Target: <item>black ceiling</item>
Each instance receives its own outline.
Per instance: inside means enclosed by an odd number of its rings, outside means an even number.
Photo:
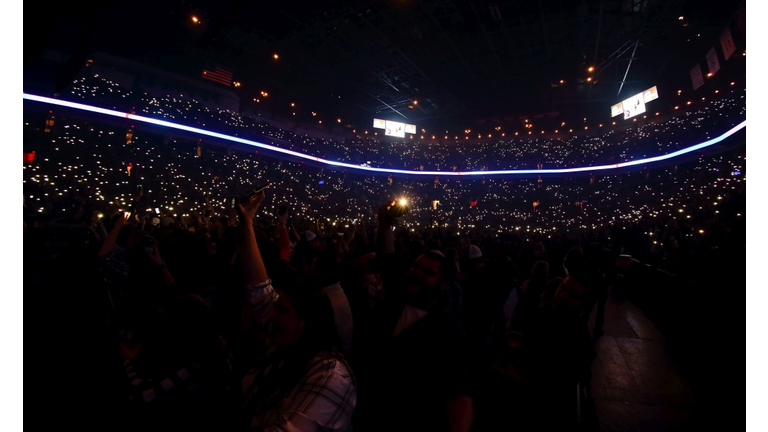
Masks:
[[[353,122],[368,122],[372,116],[430,125],[504,118],[545,113],[607,115],[609,105],[654,85],[674,87],[690,81],[688,70],[705,54],[741,3],[682,0],[630,0],[602,1],[535,0],[515,1],[455,0],[425,1],[412,0],[299,2],[287,0],[268,2],[239,0],[154,2],[136,0],[110,2],[72,2],[50,8],[36,16],[25,15],[25,61],[43,49],[56,49],[77,58],[97,50],[141,61],[189,76],[199,76],[201,68],[216,65],[230,69],[242,86],[236,90],[248,104],[264,89],[271,94],[260,106],[279,112],[298,111],[301,118],[317,111]],[[199,17],[200,24],[193,24],[191,16]],[[291,110],[289,101],[298,105]]]

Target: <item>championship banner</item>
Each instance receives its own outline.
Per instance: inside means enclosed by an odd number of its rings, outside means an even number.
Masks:
[[[700,65],[696,65],[693,69],[691,69],[690,73],[694,90],[696,90],[704,84],[703,78],[701,70]]]
[[[741,8],[736,14],[736,22],[739,28],[742,37],[746,39],[746,12],[745,8]]]
[[[719,70],[720,66],[715,49],[712,47],[709,51],[706,56],[708,68],[710,73],[715,74]]]
[[[730,56],[734,53],[736,49],[730,30],[726,28],[720,37],[720,41],[725,60],[728,60]]]

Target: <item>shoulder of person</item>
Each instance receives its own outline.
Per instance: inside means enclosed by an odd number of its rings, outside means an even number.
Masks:
[[[316,375],[320,374],[329,375],[337,375],[345,379],[352,381],[352,371],[347,360],[342,353],[334,348],[322,351],[321,351],[310,360],[308,367],[308,375]]]

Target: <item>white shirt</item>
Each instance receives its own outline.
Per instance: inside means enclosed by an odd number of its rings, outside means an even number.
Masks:
[[[393,337],[397,337],[400,333],[414,324],[420,319],[426,316],[429,312],[420,309],[408,304],[406,304],[393,333]]]

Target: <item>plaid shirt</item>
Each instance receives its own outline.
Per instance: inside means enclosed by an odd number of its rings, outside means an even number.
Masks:
[[[129,274],[129,267],[125,260],[125,250],[115,245],[115,251],[111,252],[100,259],[100,269],[105,281],[109,284],[115,287],[123,287]]]
[[[177,392],[202,391],[210,389],[216,384],[229,382],[228,378],[217,376],[217,371],[213,370],[212,365],[205,367],[195,362],[190,361],[182,367],[162,379],[157,379],[147,376],[139,364],[134,360],[125,360],[124,365],[125,376],[128,383],[128,401],[136,403],[142,403],[173,398]],[[221,357],[226,363],[225,370],[220,372],[232,373],[232,355],[225,340],[219,335],[219,346],[221,350]]]
[[[276,404],[261,404],[251,398],[258,393],[260,384],[276,378],[280,373],[285,363],[276,356],[278,348],[272,348],[264,357],[261,366],[248,372],[242,382],[242,388],[245,399],[243,408],[252,428],[267,431],[342,431],[351,430],[351,417],[357,401],[357,391],[353,373],[349,367],[343,354],[334,349],[318,353],[309,363],[305,374],[293,388],[269,396],[270,399],[280,399]],[[253,310],[256,319],[261,323],[265,322],[278,296],[269,281],[246,288],[246,297]],[[263,405],[268,405],[273,408],[267,408]]]

